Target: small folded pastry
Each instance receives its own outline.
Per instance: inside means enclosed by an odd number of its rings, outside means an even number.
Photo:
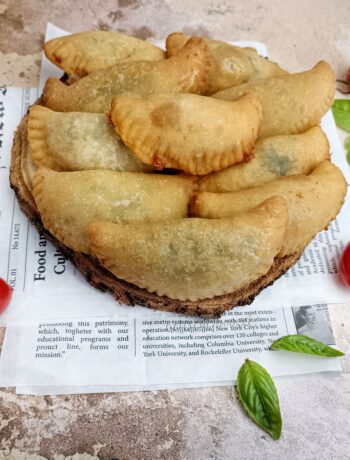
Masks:
[[[332,105],[335,89],[335,76],[329,64],[324,61],[320,61],[309,71],[261,80],[255,82],[242,84],[219,92],[213,95],[214,98],[230,101],[234,101],[247,91],[253,93],[261,104],[263,109],[263,119],[259,131],[259,138],[284,134],[295,134],[300,133],[318,124],[321,118]]]
[[[102,169],[131,172],[151,172],[153,168],[141,162],[124,144],[109,121],[105,114],[74,112],[55,112],[47,108],[37,105],[31,106],[28,122],[28,139],[31,147],[33,161],[38,166],[42,166],[59,171],[74,171]]]
[[[156,46],[147,42],[125,34],[107,31],[100,31],[94,30],[57,38],[46,42],[44,46],[44,51],[47,58],[53,63],[62,69],[69,75],[75,74],[81,76],[88,74],[97,70],[106,68],[115,64],[120,60],[137,61],[155,61],[164,59],[164,51]]]
[[[255,49],[237,47],[222,41],[205,38],[205,40],[208,45],[212,58],[212,65],[210,70],[206,94],[210,95],[221,90],[246,82],[283,75],[287,73],[275,63],[260,56]],[[175,32],[169,35],[166,40],[167,57],[171,57],[178,54],[178,53],[190,38],[190,36],[182,33]]]
[[[154,175],[150,174],[107,171],[57,172],[44,168],[39,168],[35,176],[34,181],[33,195],[43,223],[45,228],[62,243],[75,251],[89,253],[89,246],[86,236],[86,228],[91,221],[100,219],[118,223],[135,223],[176,219],[186,217],[188,204],[195,186],[195,178],[187,177]]]
[[[142,96],[163,92],[185,92],[201,94],[205,88],[210,68],[210,53],[204,40],[198,37],[193,37],[186,45],[177,56],[163,61],[138,61],[122,62],[107,68],[96,71],[68,86],[55,78],[51,77],[46,82],[43,95],[46,106],[54,110],[63,112],[70,111],[92,112],[96,113],[109,111],[112,97],[122,94],[132,93]]]
[[[157,169],[174,168],[193,174],[203,175],[212,171],[216,171],[243,160],[250,152],[254,145],[261,120],[261,108],[254,96],[248,94],[233,103],[202,96],[187,94],[159,94],[143,98],[123,96],[115,97],[112,102],[111,119],[123,141],[136,155],[144,163],[152,165]]]
[[[339,212],[344,201],[347,190],[347,184],[341,171],[332,163],[326,160],[319,164],[313,172],[307,176],[300,175],[287,177],[265,184],[232,193],[220,193],[200,192],[192,202],[192,215],[204,218],[228,218],[237,214],[250,211],[267,199],[276,195],[282,196],[288,202],[288,224],[283,244],[279,253],[280,257],[300,251],[307,245],[316,234],[326,228]]]
[[[92,252],[106,268],[118,277],[160,295],[165,295],[173,299],[188,300],[196,300],[229,293],[250,283],[267,272],[273,264],[274,258],[280,249],[285,231],[288,211],[285,201],[279,197],[273,197],[254,210],[229,219],[208,220],[187,218],[167,222],[127,225],[120,225],[107,222],[96,222],[89,225],[87,233]]]
[[[327,137],[319,126],[310,129],[302,134],[274,136],[258,140],[254,148],[254,156],[251,161],[234,165],[222,170],[202,177],[199,182],[199,190],[211,192],[232,192],[270,182],[283,176],[289,176],[298,174],[302,174],[306,175],[313,171],[319,163],[329,158],[329,145]]]

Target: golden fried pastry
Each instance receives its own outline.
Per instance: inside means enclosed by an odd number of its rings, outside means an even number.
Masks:
[[[45,55],[49,60],[62,69],[69,75],[76,74],[80,76],[84,76],[97,70],[106,68],[115,64],[120,60],[137,61],[155,61],[164,59],[164,51],[156,46],[147,42],[125,34],[107,31],[94,30],[57,38],[51,40],[45,43],[44,48]]]
[[[321,62],[308,72],[290,75],[273,62],[261,58],[253,48],[239,48],[223,42],[175,33],[167,38],[168,58],[156,47],[125,35],[93,31],[51,41],[45,46],[46,55],[67,73],[61,81],[49,77],[39,102],[24,117],[15,133],[11,159],[10,182],[23,212],[75,266],[93,286],[110,292],[120,304],[136,305],[185,314],[215,317],[236,306],[249,304],[260,291],[271,284],[296,262],[313,236],[329,224],[341,207],[347,187],[341,172],[329,162],[329,144],[318,125],[321,117],[331,104],[334,92],[334,76],[328,64]],[[176,168],[192,175],[170,175],[177,171],[152,174],[164,168]]]
[[[122,96],[113,98],[111,114],[112,121],[125,144],[133,151],[140,160],[159,169],[168,168],[177,168],[189,173],[201,175],[224,168],[232,164],[243,160],[253,147],[261,120],[261,108],[255,97],[249,94],[244,96],[234,103],[196,95],[186,94],[160,94],[142,98]]]
[[[284,134],[294,134],[302,132],[318,124],[321,118],[332,105],[335,89],[335,76],[329,64],[322,60],[309,71],[261,80],[236,86],[219,92],[213,95],[214,98],[230,101],[234,101],[246,92],[250,92],[256,96],[263,108],[263,119],[259,131],[259,138]]]
[[[274,136],[258,140],[254,149],[254,156],[251,161],[234,165],[214,173],[202,177],[199,182],[199,190],[213,192],[232,192],[243,189],[256,186],[276,179],[283,176],[289,176],[299,174],[308,174],[321,162],[329,158],[329,144],[326,136],[318,125],[301,134]]]
[[[90,224],[87,232],[92,252],[106,268],[117,276],[149,291],[175,299],[186,300],[197,300],[231,292],[246,285],[268,271],[272,264],[275,256],[280,249],[286,227],[287,215],[287,205],[281,197],[275,197],[265,202],[255,210],[229,219],[208,220],[204,219],[183,219],[165,222],[130,225],[121,225],[104,222],[98,222]]]
[[[187,217],[187,208],[195,183],[195,178],[123,172],[104,171],[57,172],[41,167],[37,172],[34,181],[33,195],[45,228],[61,242],[75,251],[89,253],[89,246],[86,237],[86,228],[91,221],[100,219],[118,223],[129,223],[157,221]]]
[[[205,38],[212,56],[212,61],[206,93],[209,95],[219,91],[245,82],[279,76],[287,73],[275,63],[258,55],[257,51],[252,48],[243,48],[232,45],[222,41]],[[171,57],[177,54],[191,37],[178,31],[169,35],[166,40],[167,57]]]
[[[67,86],[55,78],[51,77],[47,80],[44,90],[44,100],[47,107],[57,111],[77,111],[98,113],[109,111],[112,97],[122,94],[132,93],[142,96],[163,92],[186,92],[202,94],[206,84],[210,66],[210,53],[204,40],[194,36],[186,45],[177,56],[166,60],[153,62],[149,61],[122,62],[108,68],[94,72],[75,82],[71,86]]]
[[[342,173],[333,163],[324,160],[309,176],[299,175],[282,178],[269,183],[232,193],[220,193],[200,192],[193,202],[192,215],[204,218],[227,218],[253,209],[267,199],[276,195],[284,197],[288,204],[288,223],[285,238],[279,256],[288,255],[302,250],[318,232],[326,228],[339,212],[344,201],[347,189],[347,184]]]
[[[101,169],[135,172],[147,172],[152,171],[152,167],[141,162],[124,144],[104,114],[100,114],[76,112],[55,112],[47,108],[35,104],[30,110],[28,125],[28,138],[32,151],[32,158],[37,166],[44,166],[57,171],[75,171]]]

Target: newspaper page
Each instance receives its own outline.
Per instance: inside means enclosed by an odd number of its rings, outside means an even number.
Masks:
[[[41,234],[30,224],[19,208],[13,192],[9,187],[9,169],[13,134],[22,116],[27,110],[28,106],[34,102],[38,94],[36,89],[3,88],[0,94],[0,140],[0,233],[0,274],[16,291],[10,308],[0,317],[0,325],[51,318],[122,314],[126,314],[133,318],[151,314],[146,309],[139,307],[132,309],[118,303],[108,294],[103,294],[91,287],[69,261]],[[252,304],[259,309],[322,303],[343,303],[350,300],[349,291],[338,282],[338,264],[340,255],[345,245],[350,239],[350,227],[347,222],[350,211],[350,200],[348,197],[341,212],[335,221],[330,224],[328,231],[321,232],[306,249],[297,264],[271,286],[262,291]],[[329,111],[322,121],[322,125],[330,140],[332,159],[343,171],[350,181],[350,172],[341,147],[332,115]],[[60,75],[60,71],[45,58],[42,65],[41,82],[49,75]],[[68,33],[49,24],[46,39],[54,38]],[[249,46],[255,46],[261,54],[267,53],[264,45],[250,41]]]
[[[246,358],[258,361],[274,376],[301,374],[313,372],[341,370],[339,359],[322,358],[281,351],[269,351],[271,342],[286,334],[303,333],[329,344],[335,344],[327,305],[292,307],[274,309],[238,308],[228,312],[219,319],[205,320],[197,318],[153,315],[145,318],[133,319],[124,316],[53,320],[25,326],[9,327],[4,342],[0,363],[0,386],[17,386],[17,392],[41,394],[76,393],[95,391],[127,391],[232,384],[235,380],[239,369]]]

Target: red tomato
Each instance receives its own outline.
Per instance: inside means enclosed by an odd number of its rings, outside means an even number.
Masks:
[[[346,285],[350,287],[350,244],[348,244],[343,253],[340,262],[340,271],[339,269],[340,276],[342,280]]]
[[[350,69],[349,67],[346,73],[345,78],[346,82],[350,84]]]
[[[0,314],[4,311],[10,302],[12,297],[13,290],[1,277],[0,280]]]

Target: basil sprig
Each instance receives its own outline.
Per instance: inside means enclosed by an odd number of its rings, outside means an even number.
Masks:
[[[280,338],[273,342],[270,348],[276,350],[280,349],[293,352],[302,353],[326,357],[335,357],[344,356],[344,353],[325,344],[307,336],[299,334],[289,335]]]
[[[271,435],[276,440],[281,437],[282,423],[278,395],[273,380],[267,371],[260,365],[252,360],[247,359],[238,372],[236,389],[239,400],[250,418],[258,425]],[[271,348],[276,350],[280,349],[295,352],[327,357],[332,357],[343,356],[344,353],[305,335],[296,334],[282,337],[272,343]]]
[[[260,365],[253,361],[246,359],[245,363],[243,364],[238,373],[236,390],[240,401],[243,407],[251,419],[267,432],[275,439],[279,439],[281,434],[282,424],[278,395],[273,381],[267,371]]]

